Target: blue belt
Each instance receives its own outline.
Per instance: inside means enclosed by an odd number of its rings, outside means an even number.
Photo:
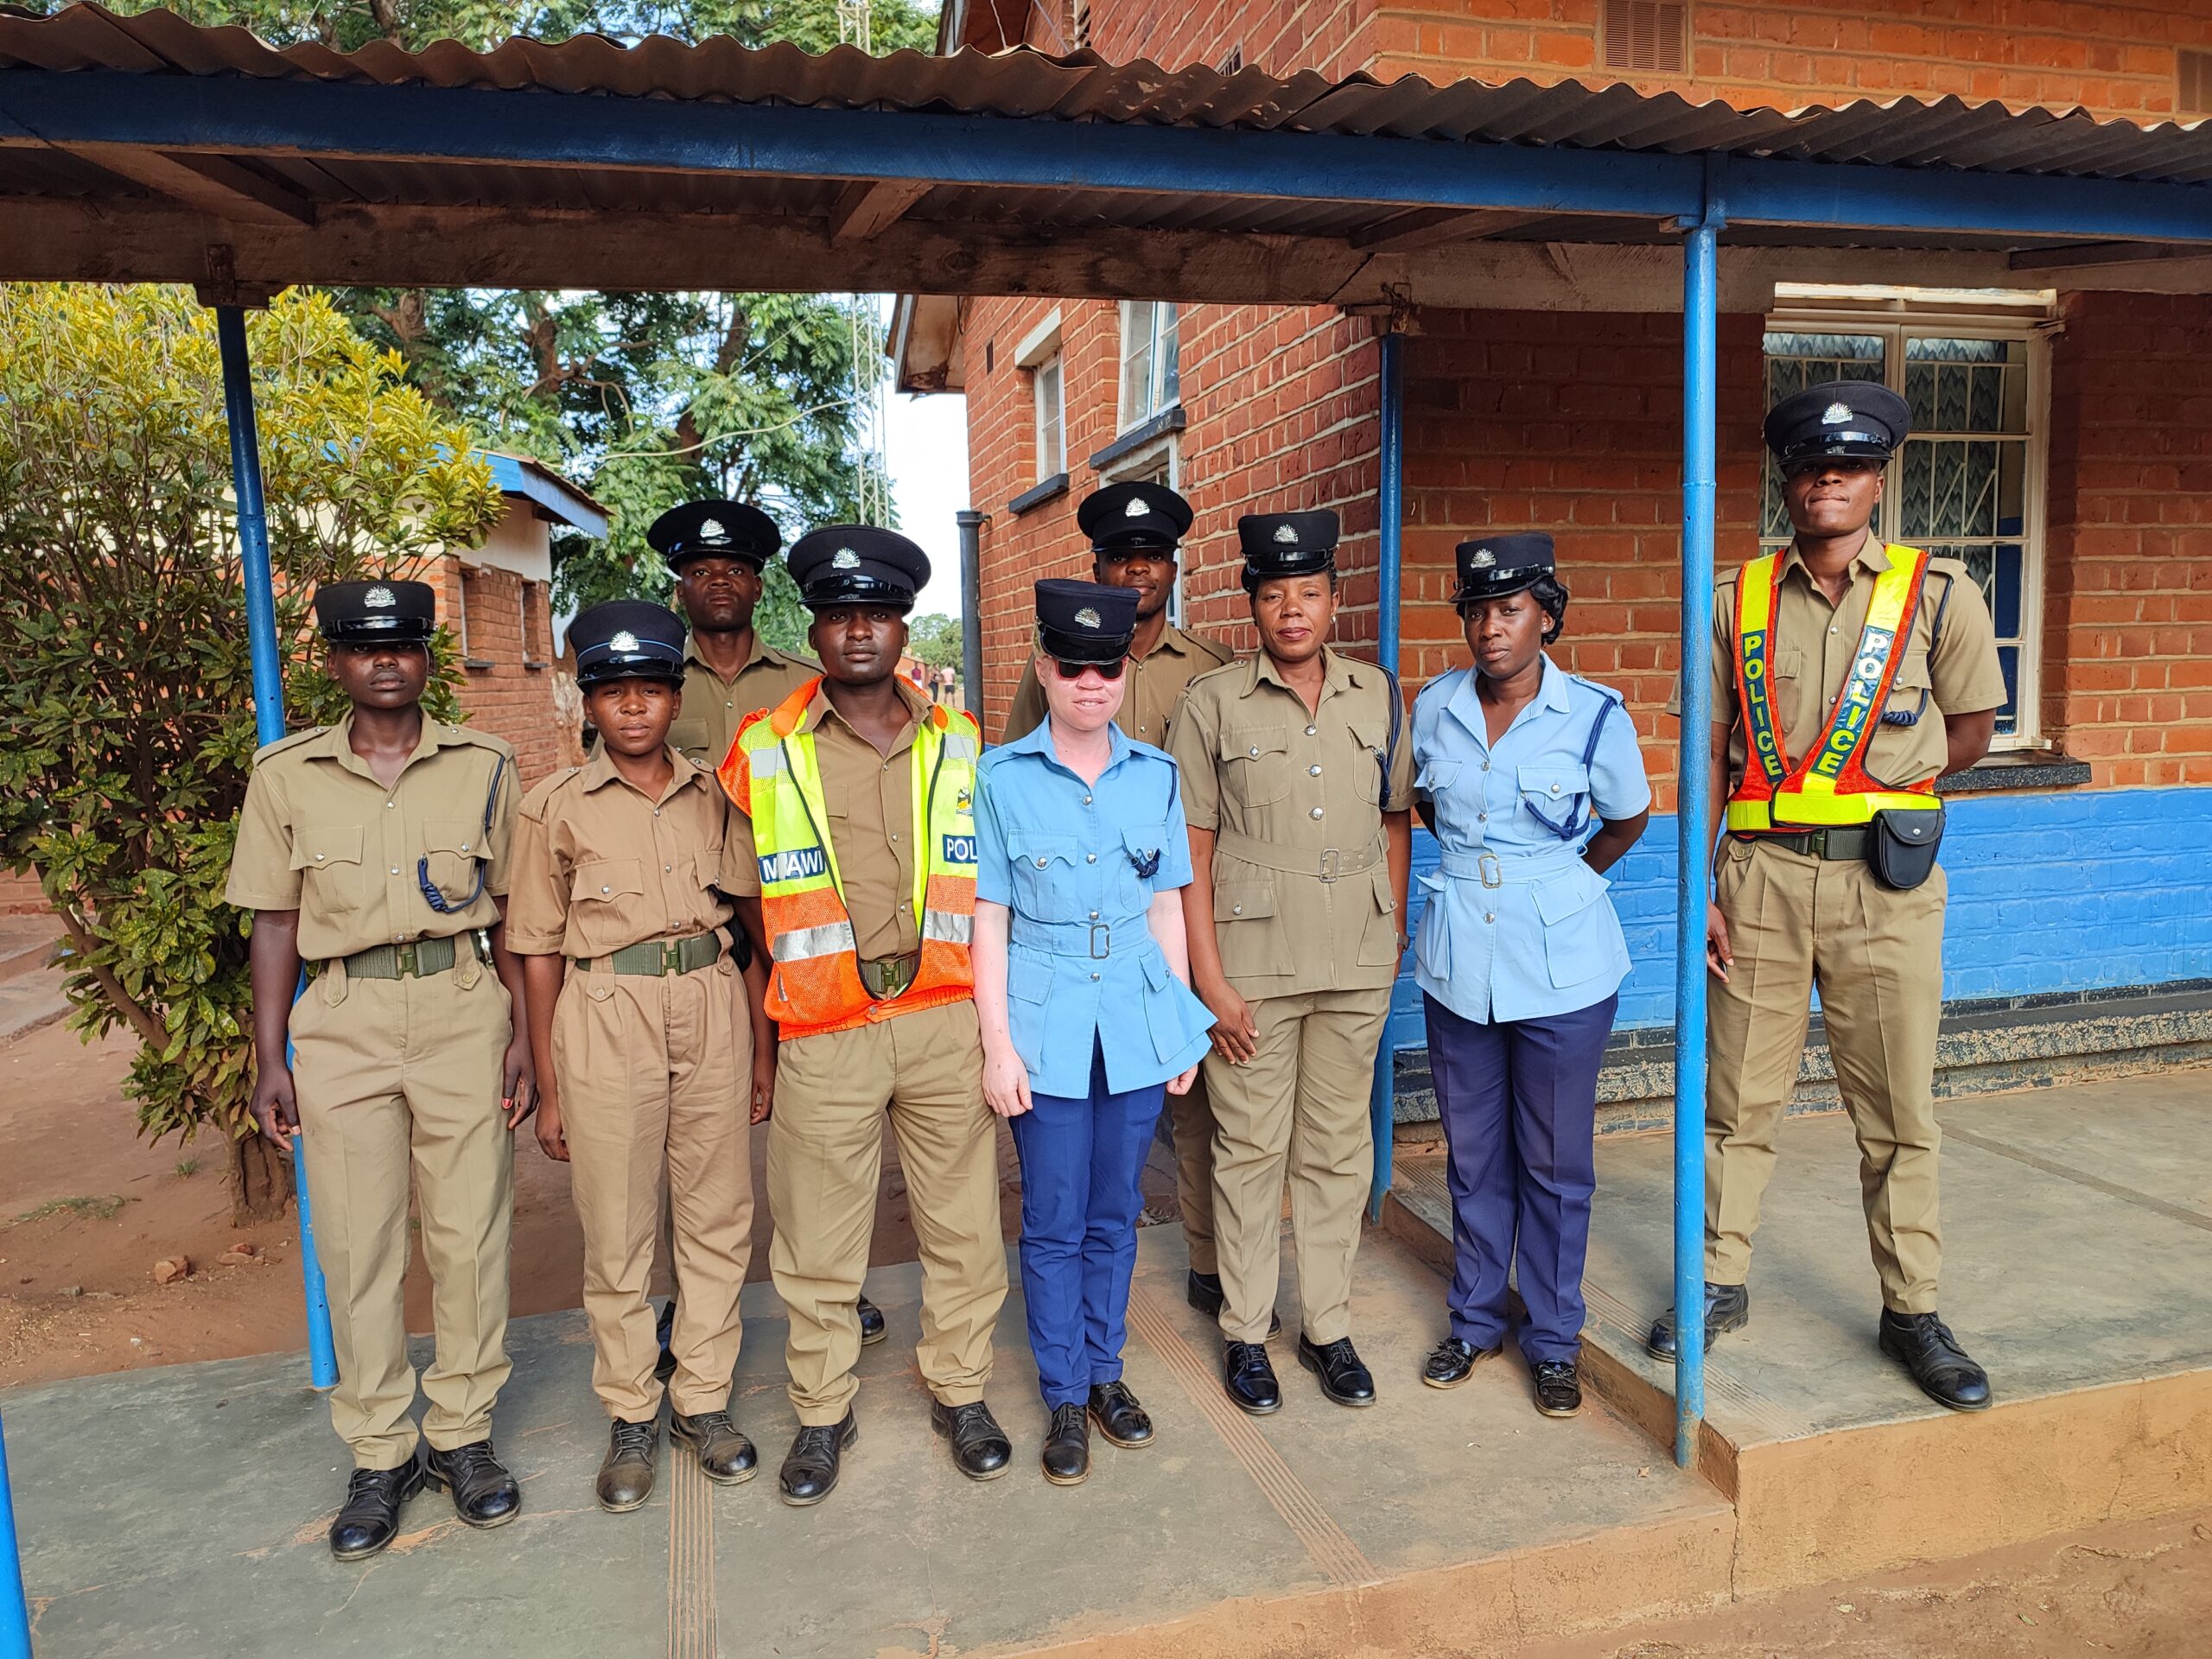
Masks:
[[[1016,912],[1012,916],[1009,938],[1011,944],[1051,956],[1099,961],[1116,955],[1135,955],[1154,942],[1145,916],[1141,914],[1117,921],[1052,923],[1033,919]],[[1116,943],[1117,931],[1122,938],[1117,952]]]
[[[1561,873],[1581,861],[1580,851],[1567,845],[1525,852],[1516,851],[1500,854],[1495,849],[1445,849],[1440,853],[1439,873],[1448,878],[1473,880],[1488,888],[1497,888],[1509,882],[1524,882],[1545,879]]]

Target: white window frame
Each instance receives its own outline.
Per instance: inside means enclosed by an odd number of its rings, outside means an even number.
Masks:
[[[1014,353],[1014,365],[1030,376],[1033,404],[1033,442],[1035,454],[1034,483],[1039,483],[1068,472],[1067,402],[1061,313],[1056,308],[1022,338]],[[1056,450],[1048,447],[1046,408],[1047,385],[1054,389],[1058,401],[1058,438]]]
[[[2016,296],[1952,290],[1779,284],[1776,304],[1764,321],[1768,331],[1850,334],[1883,337],[1887,385],[1902,395],[1904,391],[1907,335],[2024,340],[2028,378],[2018,662],[2014,731],[1994,737],[1992,752],[2044,749],[2049,746],[2041,729],[2041,683],[2050,402],[2050,343],[2058,328],[2055,293],[2027,290]],[[1901,452],[1885,471],[1885,502],[1901,501]]]
[[[1179,347],[1179,313],[1171,301],[1124,301],[1120,302],[1120,346],[1117,369],[1118,398],[1118,432],[1127,432],[1175,406],[1180,400]],[[1178,388],[1173,396],[1167,395],[1161,371],[1162,315],[1174,315]],[[1133,386],[1133,372],[1138,355],[1135,346],[1141,341],[1146,356],[1142,387]]]

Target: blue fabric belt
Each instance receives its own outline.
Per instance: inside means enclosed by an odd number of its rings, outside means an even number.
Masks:
[[[1548,879],[1582,861],[1575,848],[1563,844],[1538,850],[1499,852],[1493,849],[1445,849],[1440,854],[1439,870],[1446,878],[1472,880],[1486,887]]]
[[[1031,918],[1016,912],[1011,916],[1010,944],[1052,956],[1087,960],[1103,960],[1116,955],[1127,957],[1137,954],[1154,943],[1144,914],[1097,922],[1049,923]]]

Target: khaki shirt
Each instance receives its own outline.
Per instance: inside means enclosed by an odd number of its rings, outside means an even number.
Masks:
[[[2007,696],[1988,607],[1978,585],[1958,560],[1932,558],[1885,712],[1918,716],[1911,725],[1878,724],[1869,741],[1864,764],[1870,776],[1885,785],[1905,789],[1937,778],[1948,762],[1944,717],[2001,707]],[[1870,534],[1852,563],[1843,602],[1832,606],[1793,545],[1785,554],[1770,655],[1775,709],[1789,762],[1794,768],[1818,741],[1843,687],[1864,627],[1876,576],[1891,565],[1882,541]],[[1729,787],[1741,779],[1747,750],[1737,702],[1735,620],[1738,570],[1721,577],[1716,587],[1712,634],[1712,721],[1731,727]],[[1679,696],[1669,706],[1679,715]]]
[[[1409,722],[1401,715],[1393,747],[1390,701],[1397,693],[1381,668],[1328,651],[1319,705],[1311,715],[1264,652],[1199,676],[1190,683],[1174,727],[1172,752],[1179,766],[1185,817],[1191,828],[1217,833],[1212,870],[1217,935],[1227,976],[1246,997],[1387,987],[1396,976],[1398,917],[1385,854],[1382,814],[1408,810],[1414,794]],[[1256,844],[1237,852],[1229,836]],[[1351,864],[1357,874],[1338,874],[1338,862]]]
[[[858,957],[865,961],[911,955],[921,948],[913,904],[915,865],[911,753],[928,702],[903,677],[893,677],[910,718],[887,756],[849,725],[819,690],[809,705],[807,727],[813,733],[828,823],[824,830],[834,852],[844,904],[854,927]],[[742,849],[742,884],[725,890],[751,896],[760,892],[751,819],[733,809],[730,840]]]
[[[389,791],[351,748],[351,713],[334,726],[292,734],[256,754],[224,894],[227,902],[245,909],[299,912],[297,945],[303,959],[323,962],[375,945],[454,936],[500,920],[494,897],[508,892],[511,847],[519,787],[512,747],[499,737],[423,717],[421,740]],[[420,881],[424,872],[454,910],[441,914],[424,898]],[[484,813],[496,771],[500,778],[487,834]],[[463,906],[481,864],[483,891]]]
[[[699,656],[695,641],[687,635],[683,706],[669,733],[668,743],[696,764],[712,772],[726,759],[740,725],[749,714],[777,706],[805,683],[819,676],[821,669],[812,658],[783,652],[765,644],[755,631],[747,658],[733,679],[725,681]]]
[[[1166,626],[1151,651],[1141,657],[1132,655],[1125,672],[1128,683],[1122,705],[1115,722],[1126,735],[1164,749],[1169,746],[1171,722],[1189,681],[1197,676],[1236,660],[1235,652],[1217,640],[1185,629]],[[1000,741],[1009,743],[1033,730],[1046,717],[1047,707],[1036,675],[1033,652],[1015,694]]]
[[[509,947],[519,954],[597,957],[639,942],[695,937],[728,923],[734,909],[725,897],[739,873],[727,832],[728,801],[714,775],[671,750],[674,777],[657,800],[622,778],[604,749],[579,767],[566,768],[542,781],[524,799],[520,810],[506,937]]]

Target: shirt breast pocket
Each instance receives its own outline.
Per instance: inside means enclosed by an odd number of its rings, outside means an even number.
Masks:
[[[1008,834],[1007,843],[1015,911],[1022,916],[1041,922],[1065,922],[1087,919],[1090,908],[1078,891],[1078,868],[1084,865],[1084,851],[1078,836],[1022,830]]]
[[[1165,861],[1166,827],[1164,823],[1152,823],[1124,829],[1117,855],[1122,865],[1128,909],[1139,912],[1148,906]]]
[[[1523,806],[1544,830],[1565,838],[1579,831],[1587,822],[1586,801],[1589,787],[1588,767],[1578,763],[1553,763],[1542,765],[1524,765],[1516,769],[1516,785]]]
[[[1899,662],[1882,715],[1883,725],[1909,728],[1918,724],[1929,702],[1933,687],[1929,658],[1925,651],[1907,651]]]
[[[696,764],[710,769],[718,767],[724,755],[712,753],[713,734],[710,723],[705,715],[679,715],[671,724],[666,741],[673,747]]]
[[[1355,787],[1361,801],[1373,804],[1382,800],[1382,758],[1387,738],[1387,728],[1376,720],[1364,717],[1346,722],[1353,751],[1350,762]]]
[[[584,950],[595,956],[658,935],[658,930],[645,925],[645,894],[642,863],[637,860],[601,860],[578,864],[572,877],[571,899]]]
[[[1274,884],[1262,880],[1217,883],[1214,908],[1217,938],[1224,973],[1232,982],[1243,977],[1280,976],[1293,971],[1286,934],[1277,913],[1277,899]]]
[[[365,896],[362,862],[363,831],[359,823],[305,825],[296,834],[291,868],[302,873],[303,903],[325,914],[348,912],[360,906]]]
[[[429,879],[448,902],[459,906],[470,899],[476,885],[479,854],[484,850],[480,843],[480,825],[463,820],[425,820],[423,828],[423,859]]]
[[[1279,726],[1223,732],[1217,748],[1223,791],[1241,807],[1261,807],[1281,801],[1290,792],[1291,773],[1286,728]]]

